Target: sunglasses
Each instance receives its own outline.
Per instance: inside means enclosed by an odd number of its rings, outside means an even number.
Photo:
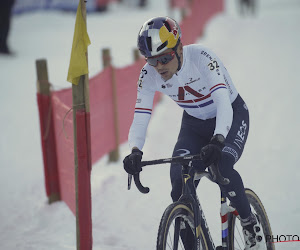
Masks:
[[[175,53],[176,52],[172,51],[171,52],[156,56],[152,57],[146,58],[146,62],[147,61],[149,65],[156,67],[159,64],[157,63],[162,63],[160,64],[164,65],[168,63],[172,60],[173,60]]]

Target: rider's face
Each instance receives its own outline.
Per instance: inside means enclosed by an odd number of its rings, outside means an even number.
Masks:
[[[175,54],[173,58],[170,62],[166,63],[168,64],[163,64],[159,62],[158,62],[156,66],[153,66],[157,72],[161,75],[162,78],[166,81],[172,78],[172,77],[177,71],[178,67],[178,63],[179,63],[177,58]],[[181,63],[182,61],[182,44],[180,44],[177,49],[177,52],[181,59]],[[163,54],[170,53],[174,50],[171,49],[165,50]]]

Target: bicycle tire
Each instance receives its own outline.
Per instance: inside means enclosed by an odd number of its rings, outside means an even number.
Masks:
[[[177,250],[194,250],[195,235],[194,224],[194,214],[192,210],[189,206],[182,202],[175,202],[167,207],[161,219],[157,239],[157,250],[167,250],[172,249]],[[179,235],[188,232],[184,230],[191,230],[192,234],[193,235],[189,234],[189,242],[193,242],[192,245],[194,246],[185,248],[184,243]],[[208,250],[207,242],[204,236],[202,226],[199,230],[200,236],[200,250]]]
[[[265,209],[261,201],[257,195],[251,189],[245,188],[245,192],[250,204],[253,213],[257,214],[263,230],[263,233],[265,237],[264,242],[266,246],[265,250],[275,250],[275,248],[274,243],[271,242],[265,239],[267,235],[272,235],[272,232],[269,220]],[[243,235],[240,223],[236,223],[236,216],[232,214],[230,214],[228,218],[228,223],[229,223],[228,227],[229,233],[229,250],[243,249],[245,248],[245,244],[243,239]],[[237,234],[239,234],[239,241],[237,238]]]

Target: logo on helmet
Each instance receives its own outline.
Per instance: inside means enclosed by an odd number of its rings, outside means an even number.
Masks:
[[[178,30],[175,26],[172,31],[173,34],[175,38],[176,38],[176,37],[178,33]]]

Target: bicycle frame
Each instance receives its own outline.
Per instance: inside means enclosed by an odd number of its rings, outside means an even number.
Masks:
[[[203,233],[203,237],[210,240],[208,245],[208,249],[216,249],[214,244],[206,221],[205,216],[196,193],[195,182],[195,178],[194,178],[196,173],[194,169],[188,165],[182,165],[182,194],[180,198],[179,197],[179,202],[183,202],[191,206],[194,213],[194,221],[195,229],[194,227],[195,243],[196,249],[200,249],[201,229],[201,225],[205,225],[206,231],[202,231]],[[199,175],[199,181],[206,173],[209,174],[208,172],[203,172],[203,176]]]
[[[228,214],[231,213],[235,215],[235,216],[239,216],[237,210],[231,206],[230,207],[227,203],[227,199],[222,190],[221,193],[221,207],[220,212],[222,227],[222,249],[225,250],[230,250],[229,247],[229,240],[228,221]]]
[[[205,171],[196,171],[188,165],[182,165],[182,181],[183,185],[182,190],[182,194],[179,201],[189,204],[192,208],[194,213],[195,236],[195,243],[196,249],[200,249],[200,231],[201,225],[205,226],[206,230],[203,230],[203,238],[204,236],[207,242],[209,240],[207,247],[210,250],[216,249],[209,230],[204,213],[201,206],[200,202],[196,193],[195,181],[200,181],[203,176],[214,182],[210,173]],[[227,199],[225,195],[220,188],[221,196],[221,205],[220,212],[222,228],[222,247],[217,249],[229,250],[229,245],[228,222],[228,213],[232,213],[237,216],[238,216],[237,210],[227,204]]]

